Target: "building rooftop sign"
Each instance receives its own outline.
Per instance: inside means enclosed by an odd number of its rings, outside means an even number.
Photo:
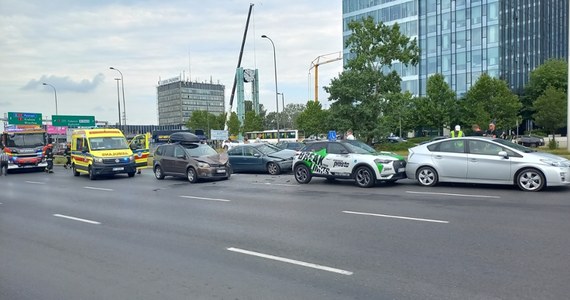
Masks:
[[[164,85],[180,81],[180,76],[178,76],[176,77],[164,80],[159,81],[159,85]]]

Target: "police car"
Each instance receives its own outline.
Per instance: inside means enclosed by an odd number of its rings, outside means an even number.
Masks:
[[[359,147],[347,140],[343,141],[322,141],[310,143],[306,146],[294,157],[293,166],[293,170],[295,178],[299,183],[304,184],[309,183],[313,177],[323,177],[329,180],[340,179],[352,179],[360,187],[373,187],[378,181],[390,182],[394,182],[400,179],[406,178],[405,168],[407,163],[402,156],[387,152],[376,152],[376,151]]]

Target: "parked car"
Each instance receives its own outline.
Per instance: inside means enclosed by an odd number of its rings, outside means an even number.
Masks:
[[[243,141],[231,140],[226,140],[222,142],[222,148],[227,151],[227,150],[231,149],[236,146],[243,144]]]
[[[287,141],[283,142],[279,142],[276,144],[274,145],[281,149],[286,149],[295,150],[297,151],[304,147],[305,144],[300,142],[290,142]]]
[[[544,146],[545,142],[543,138],[537,136],[528,135],[524,136],[518,136],[516,140],[517,144],[529,147],[533,147]]]
[[[298,182],[303,184],[311,182],[312,177],[323,177],[329,180],[342,179],[354,180],[359,187],[371,187],[379,181],[393,182],[406,177],[405,169],[406,163],[403,157],[389,153],[383,153],[371,152],[362,148],[353,145],[350,140],[343,140],[341,141],[321,141],[308,144],[296,155],[293,164],[293,170],[295,178]]]
[[[186,177],[190,183],[194,183],[201,179],[229,179],[231,175],[231,167],[229,164],[227,154],[223,153],[218,153],[210,146],[204,143],[200,143],[200,138],[191,133],[178,133],[170,136],[171,143],[159,145],[154,152],[153,169],[156,178],[160,180],[167,176]]]
[[[467,137],[463,138],[447,139],[416,146],[409,149],[408,162],[406,169],[408,178],[417,180],[421,186],[433,186],[440,182],[462,182],[467,183],[517,185],[522,191],[539,191],[548,186],[555,186],[570,185],[570,161],[565,158],[547,153],[539,152],[500,138]]]
[[[290,171],[292,167],[293,157],[296,153],[296,151],[287,149],[281,149],[273,145],[265,143],[254,143],[250,144],[242,144],[231,149],[227,152],[233,172],[266,172],[270,174],[275,175],[285,172]]]
[[[435,141],[441,140],[449,138],[449,136],[438,136],[434,137],[427,141],[422,141],[424,142],[419,143],[420,145],[428,143]]]

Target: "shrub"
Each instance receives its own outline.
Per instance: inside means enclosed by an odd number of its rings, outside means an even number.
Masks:
[[[550,139],[548,143],[548,148],[552,150],[557,149],[558,147],[557,143],[554,139]]]

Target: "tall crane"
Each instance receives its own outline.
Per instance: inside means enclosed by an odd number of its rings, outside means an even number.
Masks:
[[[335,52],[318,56],[318,57],[311,62],[311,65],[309,69],[309,75],[313,68],[315,69],[314,90],[314,101],[318,103],[318,67],[321,65],[329,63],[343,59],[342,58],[342,53],[340,50],[339,52]]]

